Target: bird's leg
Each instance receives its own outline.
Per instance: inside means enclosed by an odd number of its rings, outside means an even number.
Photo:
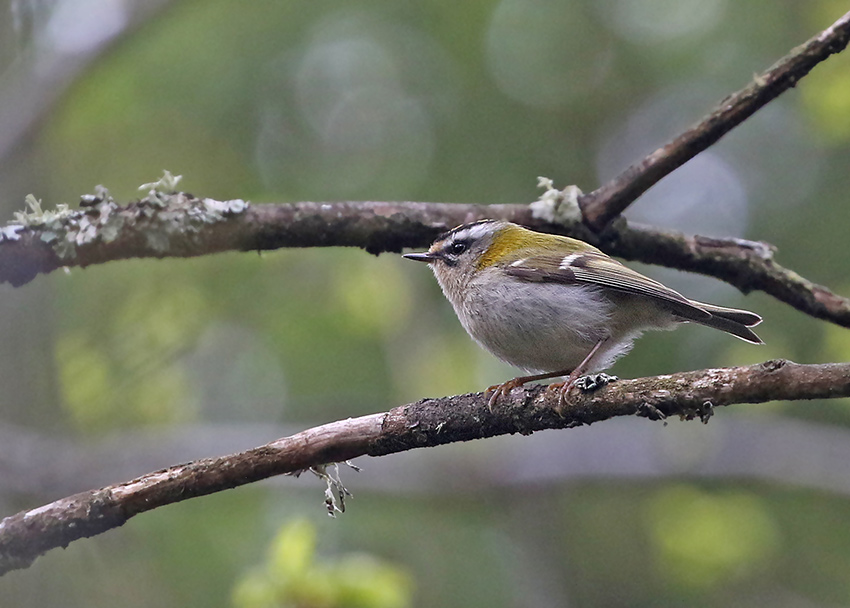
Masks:
[[[567,376],[566,381],[550,384],[547,388],[551,390],[560,389],[559,399],[557,408],[560,412],[566,402],[566,394],[569,390],[585,372],[588,368],[591,360],[608,338],[603,338],[597,342],[579,365],[574,369],[568,369],[534,375],[521,376],[500,384],[490,386],[484,394],[493,392],[488,401],[488,408],[491,413],[500,395],[508,395],[510,391],[532,381]]]
[[[488,408],[491,413],[496,402],[501,395],[508,395],[510,391],[527,383],[533,381],[563,376],[570,373],[570,370],[564,370],[555,372],[524,376],[517,377],[513,379],[497,385],[490,386],[484,394],[493,392],[488,401]]]
[[[608,338],[606,337],[598,341],[583,360],[576,368],[572,370],[564,381],[550,384],[547,390],[559,390],[559,394],[557,410],[560,414],[566,404],[566,395],[570,389],[588,369],[590,362]]]

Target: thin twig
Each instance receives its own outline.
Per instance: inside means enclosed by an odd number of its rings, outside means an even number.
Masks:
[[[554,411],[559,396],[541,386],[515,390],[490,413],[484,393],[424,400],[396,408],[388,412],[339,421],[308,430],[241,453],[174,466],[119,484],[77,494],[6,518],[0,522],[0,573],[29,566],[37,557],[50,550],[122,525],[134,515],[173,503],[235,487],[280,474],[294,473],[313,467],[365,455],[378,456],[419,448],[513,433],[529,434],[544,429],[569,428],[621,416],[639,415],[659,419],[675,415],[707,421],[714,407],[739,403],[759,403],[777,399],[792,400],[850,396],[850,364],[801,365],[785,361],[772,361],[755,366],[705,370],[648,378],[618,381],[591,394],[575,395],[560,415]]]
[[[793,86],[819,63],[844,49],[850,40],[850,13],[847,13],[831,26],[802,45],[797,47],[766,71],[756,76],[750,85],[722,100],[703,120],[628,168],[619,175],[599,188],[578,198],[584,220],[593,230],[600,231],[643,193],[665,176],[716,142],[724,135],[768,103]]]

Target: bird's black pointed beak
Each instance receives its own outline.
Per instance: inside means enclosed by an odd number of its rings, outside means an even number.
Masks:
[[[423,262],[430,263],[438,259],[440,257],[427,251],[422,253],[412,253],[404,254],[402,257],[413,260]]]

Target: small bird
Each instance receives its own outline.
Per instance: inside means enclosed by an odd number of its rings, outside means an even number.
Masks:
[[[565,404],[566,394],[582,375],[608,369],[616,359],[629,351],[634,340],[645,330],[672,329],[687,321],[718,329],[754,344],[764,343],[750,328],[762,322],[760,315],[747,311],[721,307],[690,300],[675,291],[627,267],[591,245],[577,239],[536,232],[503,220],[483,220],[461,225],[438,237],[427,252],[404,254],[405,258],[428,263],[464,328],[475,341],[498,358],[530,373],[488,388],[490,410],[500,396],[530,381],[566,376],[566,380],[549,386],[560,390],[559,409]]]

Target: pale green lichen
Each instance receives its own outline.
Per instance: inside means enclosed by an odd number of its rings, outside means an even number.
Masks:
[[[335,518],[337,513],[345,513],[345,501],[346,497],[354,497],[351,493],[343,484],[340,477],[339,466],[340,463],[331,463],[310,467],[309,471],[324,481],[327,485],[325,492],[325,504],[329,516]],[[342,463],[359,472],[361,469],[349,461],[343,461]]]
[[[114,215],[103,225],[100,231],[101,240],[105,243],[110,243],[117,239],[125,223],[123,217],[119,215]]]
[[[202,201],[205,208],[211,217],[223,217],[243,212],[250,205],[245,201],[241,199],[237,199],[226,201],[221,201],[207,198]]]
[[[222,221],[247,210],[250,204],[243,200],[218,201],[211,199],[199,199],[174,191],[181,178],[166,171],[158,181],[142,185],[140,189],[148,191],[148,195],[139,201],[123,207],[117,205],[104,186],[97,186],[94,193],[83,195],[80,200],[80,209],[73,209],[62,203],[54,210],[44,210],[41,201],[29,194],[26,198],[27,210],[15,213],[15,221],[0,229],[0,242],[19,240],[23,232],[29,230],[37,232],[39,240],[50,245],[61,259],[68,260],[76,256],[77,248],[97,242],[110,243],[118,239],[124,230],[133,227],[143,236],[148,247],[158,254],[164,254],[191,241],[193,236],[201,233],[203,226]]]
[[[148,183],[141,185],[138,189],[141,191],[149,191],[149,196],[159,193],[175,193],[177,190],[177,186],[182,179],[182,175],[172,175],[168,170],[164,170],[163,175],[160,179],[155,182]]]
[[[538,177],[538,186],[546,191],[534,202],[530,206],[533,217],[552,223],[562,224],[573,224],[581,221],[582,217],[581,210],[577,199],[583,193],[577,186],[571,185],[561,190],[556,189],[552,180],[545,177]]]
[[[41,200],[37,199],[32,194],[28,194],[25,198],[25,204],[31,209],[12,213],[15,219],[12,223],[27,227],[33,227],[38,228],[50,224],[61,221],[69,217],[74,213],[67,204],[59,204],[55,210],[43,210],[41,204]]]

